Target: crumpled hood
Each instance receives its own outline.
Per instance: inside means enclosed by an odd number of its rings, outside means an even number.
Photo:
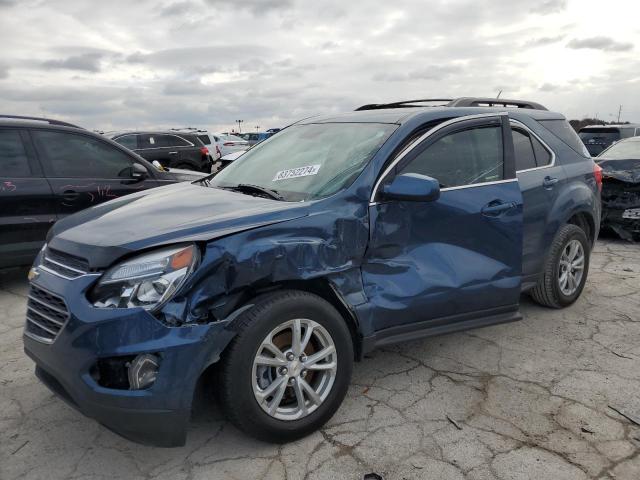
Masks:
[[[206,241],[249,229],[302,217],[307,214],[308,206],[301,203],[282,202],[189,183],[180,183],[133,194],[98,205],[65,218],[56,223],[49,233],[48,243],[50,247],[88,260],[91,268],[104,268],[128,253],[156,246],[189,241]]]
[[[623,159],[617,159],[615,160],[603,160],[598,162],[598,164],[603,170],[603,177],[605,178],[610,177],[624,182],[633,183],[640,183],[640,159],[631,159],[627,160]]]

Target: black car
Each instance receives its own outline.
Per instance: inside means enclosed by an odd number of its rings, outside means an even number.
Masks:
[[[151,162],[158,161],[162,166],[204,172],[209,172],[211,168],[211,157],[208,149],[198,137],[197,133],[186,133],[171,131],[138,131],[134,132],[109,133],[108,137]]]
[[[35,118],[0,115],[0,267],[29,264],[43,245],[48,230],[55,221],[70,214],[108,200],[161,185],[200,178],[200,174],[193,172],[160,171],[142,158],[103,136],[62,121]]]

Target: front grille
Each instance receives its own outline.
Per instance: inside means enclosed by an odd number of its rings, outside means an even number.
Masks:
[[[52,273],[67,279],[74,279],[87,274],[90,269],[88,262],[84,259],[49,248],[47,248],[44,253],[41,265],[42,268]]]
[[[25,334],[36,340],[46,343],[52,343],[55,339],[65,324],[69,317],[68,310],[64,301],[61,297],[50,293],[38,287],[31,285],[28,297],[26,320],[25,329]]]

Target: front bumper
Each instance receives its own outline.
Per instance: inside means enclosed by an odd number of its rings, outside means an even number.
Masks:
[[[68,280],[42,270],[32,283],[39,288],[63,298],[70,314],[67,322],[51,344],[43,343],[26,335],[23,336],[25,353],[36,362],[36,374],[45,385],[79,411],[125,437],[138,442],[160,446],[178,446],[184,444],[196,383],[205,369],[216,361],[233,336],[232,332],[226,329],[226,322],[176,327],[166,326],[143,309],[96,309],[86,300],[86,293],[99,277],[91,275]],[[161,360],[157,380],[146,390],[127,390],[102,387],[90,373],[99,359],[134,355],[152,353],[160,356]]]

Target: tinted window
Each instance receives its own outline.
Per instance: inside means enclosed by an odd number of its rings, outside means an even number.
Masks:
[[[160,146],[169,147],[187,147],[192,145],[189,142],[182,138],[175,135],[161,135],[158,139]]]
[[[566,120],[539,120],[539,123],[570,147],[578,153],[586,157],[590,157],[590,154],[574,130]]]
[[[29,177],[31,172],[24,146],[18,130],[10,130],[0,129],[0,176],[5,177]]]
[[[206,135],[198,135],[198,138],[203,144],[208,145],[212,143],[208,136]]]
[[[538,167],[549,165],[551,163],[552,157],[551,153],[547,150],[539,140],[532,136],[531,139],[535,153],[536,161]]]
[[[439,181],[442,187],[452,187],[499,180],[504,179],[503,168],[503,153],[501,127],[480,127],[456,132],[441,138],[421,152],[407,165],[398,173],[417,173],[433,177]]]
[[[138,148],[137,145],[137,139],[135,135],[125,135],[114,139],[114,140],[121,145],[131,150],[134,150]]]
[[[132,161],[130,157],[116,148],[97,139],[85,135],[48,131],[35,131],[34,135],[39,150],[47,159],[46,165],[47,174],[52,177],[114,178],[121,177],[129,177]]]
[[[595,141],[608,142],[610,143],[619,140],[621,137],[619,129],[609,128],[589,128],[587,129],[581,129],[579,133],[579,137],[582,141],[586,143],[591,140]]]
[[[520,130],[512,129],[512,134],[514,146],[515,162],[517,171],[534,168],[537,166],[536,159],[532,143],[529,135]]]

